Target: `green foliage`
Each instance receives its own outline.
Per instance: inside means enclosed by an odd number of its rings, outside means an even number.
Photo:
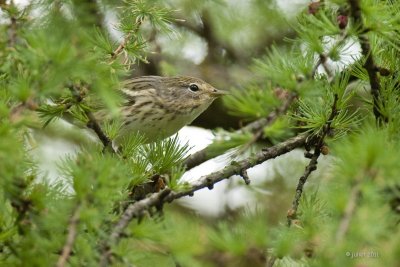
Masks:
[[[307,88],[307,83],[301,83],[305,78],[310,76],[312,69],[314,59],[310,56],[306,56],[298,51],[287,51],[287,49],[279,49],[274,46],[272,46],[263,60],[255,60],[255,69],[267,79],[269,79],[275,85],[288,90],[297,91],[301,92],[303,88]]]
[[[171,171],[168,177],[167,178],[167,186],[173,190],[178,191],[182,189],[187,189],[189,185],[185,183],[180,183],[180,179],[183,175],[185,172],[185,168],[181,166],[183,165],[179,165],[171,168]]]
[[[293,132],[289,130],[291,127],[292,123],[289,117],[281,117],[277,119],[271,124],[264,128],[264,137],[268,138],[273,144],[275,144],[292,136],[293,136]]]
[[[279,102],[270,86],[262,90],[259,86],[254,86],[254,85],[249,87],[244,90],[234,89],[230,91],[230,95],[224,98],[224,104],[228,107],[231,114],[242,117],[248,120],[252,120],[265,117],[272,111],[274,107],[278,106]]]
[[[220,155],[230,149],[242,146],[251,141],[253,137],[251,133],[247,132],[239,133],[232,132],[228,132],[222,129],[217,129],[215,133],[216,137],[213,141],[213,143],[207,147],[207,157],[212,157]]]
[[[157,1],[63,1],[35,0],[24,6],[6,0],[1,4],[0,43],[0,232],[0,266],[55,266],[64,251],[70,249],[65,266],[98,266],[106,251],[110,249],[110,266],[266,266],[273,261],[275,266],[397,266],[400,253],[399,218],[400,131],[399,78],[400,3],[396,1],[359,0],[362,24],[357,24],[351,17],[350,1],[325,1],[313,11],[310,4],[301,6],[295,19],[278,8],[274,1],[199,1],[179,0]],[[318,171],[312,172],[304,189],[295,220],[287,227],[286,216],[296,190],[296,181],[303,173],[303,161],[293,153],[284,158],[279,166],[272,163],[265,172],[259,171],[258,175],[268,177],[268,181],[255,180],[257,190],[246,190],[247,209],[244,213],[230,197],[230,186],[226,187],[218,200],[225,209],[216,217],[206,216],[183,205],[165,205],[163,213],[152,210],[142,212],[139,220],[132,220],[114,243],[107,243],[121,220],[126,206],[148,196],[149,191],[136,199],[135,190],[150,187],[152,193],[166,186],[176,193],[190,187],[180,179],[186,171],[184,163],[190,145],[180,143],[177,136],[145,145],[145,136],[135,133],[117,139],[121,123],[118,116],[121,81],[132,74],[127,71],[133,68],[139,73],[201,74],[218,87],[234,88],[223,101],[228,112],[247,122],[267,117],[273,112],[280,113],[255,132],[244,130],[217,130],[213,142],[205,152],[209,158],[225,153],[246,158],[250,149],[260,152],[258,138],[276,145],[302,131],[324,137],[325,153],[318,158]],[[76,126],[59,127],[62,118],[86,129],[90,114],[104,118],[100,127],[119,149],[114,153],[104,150],[96,138],[72,137],[73,131],[86,132]],[[66,146],[54,146],[52,159],[61,154],[56,175],[47,174],[38,151],[47,141],[50,146],[65,140]],[[368,56],[358,51],[360,39],[368,42],[374,62],[372,72],[377,74],[380,103],[375,103],[371,94],[371,72],[367,72]],[[374,122],[373,105],[388,119],[381,123]],[[377,257],[352,256],[352,253],[374,252]],[[288,99],[288,94],[295,97],[288,107],[279,111]],[[348,18],[347,25],[339,25],[339,15]],[[153,177],[160,177],[161,182],[154,187]],[[227,168],[238,163],[230,161]]]
[[[224,221],[219,223],[214,231],[210,231],[210,243],[216,251],[225,252],[238,256],[242,256],[249,252],[247,250],[254,248],[259,248],[265,246],[268,242],[268,229],[264,222],[265,215],[260,212],[256,212],[255,214],[243,214],[240,219],[235,222]],[[254,229],[254,231],[248,231],[248,229]]]
[[[125,14],[121,15],[123,16],[122,21],[134,19],[137,24],[140,21],[149,20],[152,26],[157,28],[161,30],[168,31],[170,30],[171,19],[171,15],[172,11],[170,9],[162,8],[159,6],[155,6],[150,2],[141,0],[136,2],[128,1],[123,1],[126,5],[126,9],[124,10]]]
[[[309,98],[305,100],[299,100],[298,114],[293,114],[293,118],[299,122],[299,128],[306,129],[315,135],[319,135],[323,131],[326,124],[329,123],[331,128],[334,132],[335,137],[338,138],[344,135],[348,131],[355,128],[360,121],[357,115],[357,111],[351,114],[348,108],[348,102],[352,96],[345,94],[348,78],[340,78],[340,77],[335,80],[333,84],[325,88],[326,95],[325,97]],[[336,114],[331,121],[332,112]],[[334,107],[329,109],[326,107]]]
[[[179,166],[183,162],[185,154],[187,154],[189,147],[187,143],[181,146],[177,135],[174,136],[174,137],[163,140],[157,141],[143,146],[142,151],[143,157],[148,160],[151,165],[151,168],[157,173],[165,173],[169,170],[175,166]]]
[[[124,43],[124,50],[128,53],[129,57],[126,57],[125,62],[128,68],[138,60],[148,63],[144,54],[147,47],[147,43],[140,30],[140,26],[144,23],[148,22],[154,28],[165,33],[170,33],[172,30],[171,25],[171,20],[172,10],[153,5],[150,1],[145,1],[141,0],[139,1],[123,1],[124,5],[119,8],[123,11],[119,13],[119,19],[120,23],[118,29],[126,35]],[[115,49],[109,50],[110,46],[108,41],[108,37],[104,37],[100,35],[97,39],[100,39],[103,45],[103,49],[109,53],[113,58]],[[119,46],[114,44],[114,47]]]
[[[400,49],[399,43],[398,22],[398,13],[400,10],[400,4],[396,1],[390,1],[387,3],[381,3],[374,1],[368,0],[362,2],[362,7],[364,12],[365,20],[365,26],[387,43],[391,46],[398,50]]]
[[[338,223],[344,221],[343,212],[349,209],[349,203],[357,203],[357,209],[352,212],[351,217],[352,222],[345,242],[339,242],[332,248],[329,242],[323,244],[321,253],[325,255],[319,259],[316,264],[322,264],[328,261],[334,261],[334,266],[348,261],[335,255],[342,255],[348,251],[354,253],[361,251],[372,252],[380,255],[371,257],[378,262],[376,266],[383,262],[393,262],[392,253],[383,249],[388,243],[392,243],[397,236],[391,233],[394,225],[398,222],[398,216],[392,213],[385,196],[387,188],[392,188],[398,181],[398,165],[396,161],[398,151],[397,144],[393,144],[390,136],[386,130],[377,131],[373,126],[368,126],[346,140],[341,141],[334,151],[334,155],[341,155],[341,159],[335,164],[335,168],[331,171],[333,176],[327,182],[327,187],[318,195],[326,201],[333,221],[324,231],[331,240],[337,239],[337,233],[342,226]],[[324,190],[330,190],[335,187],[335,194],[329,194]],[[359,262],[365,260],[363,256],[353,260]],[[355,190],[359,190],[358,194],[354,195]],[[375,212],[370,212],[371,207]],[[350,234],[351,239],[347,239]]]
[[[123,158],[127,158],[134,157],[136,153],[137,153],[140,146],[144,143],[145,137],[139,133],[135,133],[123,137],[123,139],[121,142],[123,148],[122,151],[122,156]]]
[[[321,36],[334,36],[339,34],[340,30],[336,22],[336,16],[333,10],[328,10],[332,14],[327,14],[321,11],[316,14],[316,16],[311,16],[306,13],[299,15],[297,23],[294,27],[297,32],[299,36],[299,40],[304,43],[307,47],[306,51],[308,52],[322,54],[320,53],[324,53],[324,42],[321,42]]]

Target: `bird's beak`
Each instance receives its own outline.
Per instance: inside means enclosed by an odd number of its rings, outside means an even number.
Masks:
[[[227,95],[230,93],[228,92],[223,90],[215,89],[215,88],[211,91],[211,95],[217,97],[225,95]]]

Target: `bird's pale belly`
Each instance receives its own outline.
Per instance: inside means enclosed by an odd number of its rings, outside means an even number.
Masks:
[[[125,126],[123,130],[126,133],[130,133],[139,131],[141,133],[145,136],[148,142],[150,142],[168,137],[179,131],[182,127],[191,122],[190,117],[186,116],[182,116],[176,115],[175,117],[171,114],[166,114],[162,119],[158,120],[157,118],[146,120],[133,121]]]
[[[163,114],[161,117],[158,113],[158,116],[151,114],[143,119],[135,119],[125,123],[122,127],[120,137],[125,136],[123,135],[139,132],[145,136],[147,142],[152,142],[157,140],[166,138],[178,132],[181,128],[190,123],[203,111],[200,111],[195,114],[191,113],[187,114],[180,113],[180,114],[169,113]]]

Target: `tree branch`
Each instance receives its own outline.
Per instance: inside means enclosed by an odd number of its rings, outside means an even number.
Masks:
[[[317,71],[319,67],[319,66],[323,65],[322,66],[325,71],[327,75],[329,83],[334,78],[334,74],[330,68],[328,64],[329,54],[322,53],[317,56],[319,56],[318,60],[316,64],[313,68],[312,70],[311,77],[315,77]],[[346,31],[343,28],[340,35],[334,44],[331,49],[331,51],[338,48],[346,41],[349,36]]]
[[[266,148],[254,155],[246,159],[232,163],[221,170],[204,176],[199,178],[197,182],[193,183],[189,189],[184,190],[180,192],[173,192],[164,200],[168,201],[172,201],[178,198],[185,196],[192,195],[196,191],[206,187],[212,189],[214,184],[218,182],[231,177],[236,174],[240,175],[242,171],[250,168],[262,163],[267,160],[277,157],[304,145],[306,141],[307,135],[305,134],[301,134],[297,136],[289,139],[272,147]]]
[[[210,20],[211,20],[210,16],[207,11],[203,11],[201,15],[202,27],[197,27],[193,25],[188,23],[184,20],[178,19],[174,20],[174,24],[179,27],[184,28],[194,33],[205,40],[207,42],[209,49],[208,57],[212,58],[221,53],[217,50],[225,50],[227,57],[235,61],[239,61],[240,59],[237,55],[233,48],[232,48],[227,44],[223,44],[220,42],[215,34]],[[211,60],[214,61],[216,60]]]
[[[92,113],[88,110],[85,110],[85,113],[89,120],[87,124],[87,127],[93,130],[97,135],[105,148],[109,147],[111,143],[111,141],[102,130],[99,124]]]
[[[347,233],[349,229],[351,221],[355,213],[357,206],[359,200],[360,200],[362,192],[362,183],[367,176],[373,179],[377,176],[377,171],[372,168],[368,168],[362,172],[357,175],[354,180],[354,183],[351,189],[349,197],[341,220],[338,229],[336,233],[336,241],[341,242]]]
[[[100,262],[100,266],[107,266],[111,260],[112,253],[111,246],[117,244],[123,232],[133,218],[140,217],[143,213],[145,211],[153,207],[158,205],[162,206],[164,200],[171,192],[170,188],[166,188],[158,193],[154,193],[147,198],[130,205],[128,207],[123,213],[118,221],[113,228],[113,229],[107,240],[102,247],[102,254]]]
[[[341,242],[349,229],[350,223],[356,208],[358,200],[360,199],[361,193],[361,179],[358,179],[355,184],[352,188],[344,213],[337,232],[336,235],[336,240],[337,242]]]
[[[8,43],[9,47],[14,47],[16,44],[17,40],[17,36],[18,24],[17,26],[18,19],[15,14],[14,14],[17,9],[18,13],[19,11],[13,0],[10,0],[8,4],[6,1],[0,1],[0,8],[8,15],[10,20],[10,24],[8,26],[9,30],[8,34],[9,36]]]
[[[143,21],[144,20],[138,19],[140,20],[137,20],[135,25],[133,29],[127,33],[123,40],[120,44],[111,54],[111,59],[109,60],[113,61],[122,53],[128,44],[130,39],[132,36],[133,35],[137,34]]]
[[[26,109],[29,110],[34,111],[38,109],[38,105],[32,98],[28,98],[26,101],[22,102],[11,108],[9,115],[9,119],[11,122],[15,122],[20,120],[21,119],[21,115]]]
[[[102,248],[101,266],[106,266],[109,262],[111,255],[111,245],[117,244],[123,232],[133,218],[140,217],[141,214],[155,206],[162,207],[164,203],[169,203],[177,199],[187,196],[192,196],[197,191],[206,187],[212,189],[215,184],[236,174],[242,175],[244,170],[246,170],[268,160],[284,154],[304,145],[308,136],[307,134],[300,134],[300,135],[293,137],[272,147],[267,148],[248,158],[237,162],[233,162],[222,170],[200,177],[197,182],[190,184],[189,188],[178,192],[174,192],[167,188],[157,193],[152,194],[146,198],[129,205],[113,228],[110,234]]]
[[[332,105],[331,112],[323,128],[322,133],[318,136],[311,139],[311,142],[315,143],[314,153],[306,152],[306,157],[312,158],[306,167],[304,173],[300,178],[298,184],[296,188],[296,193],[292,205],[291,209],[287,213],[288,226],[291,226],[292,222],[297,218],[297,212],[300,200],[303,190],[305,184],[307,180],[311,173],[317,169],[318,159],[321,153],[321,150],[324,145],[324,140],[326,136],[330,131],[332,122],[338,113],[337,106],[338,96],[336,93],[334,96],[334,100]]]
[[[241,53],[236,52],[234,48],[228,44],[220,42],[215,34],[210,31],[206,32],[207,28],[212,28],[209,20],[204,14],[201,16],[202,24],[207,27],[196,26],[181,19],[175,19],[172,23],[180,28],[188,30],[202,38],[211,46],[210,49],[214,51],[219,48],[225,50],[226,54],[228,58],[237,62],[244,62],[249,59],[242,56]],[[254,55],[264,54],[267,47],[281,43],[287,38],[293,39],[296,35],[296,32],[292,30],[286,30],[277,32],[271,35],[271,34],[259,37],[263,39],[252,50],[252,56],[248,58],[254,58]]]
[[[115,60],[122,52],[125,48],[128,43],[129,40],[132,34],[130,31],[124,38],[123,40],[120,44],[111,54],[111,60]]]
[[[104,133],[96,119],[91,111],[85,108],[84,112],[88,119],[87,126],[89,128],[93,130],[96,134],[102,143],[104,148],[103,151],[109,148],[113,153],[117,153],[117,151],[112,147],[112,143],[108,136]],[[72,84],[74,85],[69,85],[68,87],[75,99],[78,103],[83,101],[83,98],[80,93],[80,89],[79,86]]]
[[[320,55],[319,53],[319,58],[316,65],[314,67],[312,71],[312,77],[314,77],[318,69],[318,67],[322,65],[327,75],[329,80],[332,79],[333,75],[332,71],[327,63],[328,57],[328,56],[322,53]]]
[[[368,37],[365,32],[365,27],[363,23],[362,14],[359,1],[357,0],[348,0],[351,8],[351,15],[353,18],[355,24],[361,28],[362,32],[358,36],[363,55],[366,59],[364,65],[369,77],[371,89],[371,93],[373,98],[373,112],[378,123],[387,122],[387,117],[381,112],[381,108],[383,103],[380,97],[380,83],[379,78],[377,72],[379,69],[376,65],[374,60],[370,43]]]
[[[56,265],[58,267],[64,267],[67,262],[72,250],[77,234],[77,228],[79,221],[81,206],[81,204],[77,204],[74,209],[72,216],[69,222],[68,228],[68,232],[66,241]]]
[[[11,22],[10,27],[10,34],[9,43],[10,47],[14,47],[16,45],[17,41],[17,31],[18,27],[17,22],[17,18],[15,16],[11,16],[10,18]],[[15,2],[11,1],[11,5],[14,5],[14,3]]]

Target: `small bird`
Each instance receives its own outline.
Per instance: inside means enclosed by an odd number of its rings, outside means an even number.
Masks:
[[[117,139],[130,133],[137,132],[143,134],[147,142],[151,142],[168,137],[179,131],[182,127],[190,123],[209,107],[214,100],[221,96],[226,94],[226,92],[215,88],[202,80],[197,78],[186,76],[169,77],[151,76],[143,76],[127,80],[124,82],[121,90],[124,101],[120,109],[120,114],[122,121],[122,127]],[[95,117],[103,117],[102,111],[95,113]]]

